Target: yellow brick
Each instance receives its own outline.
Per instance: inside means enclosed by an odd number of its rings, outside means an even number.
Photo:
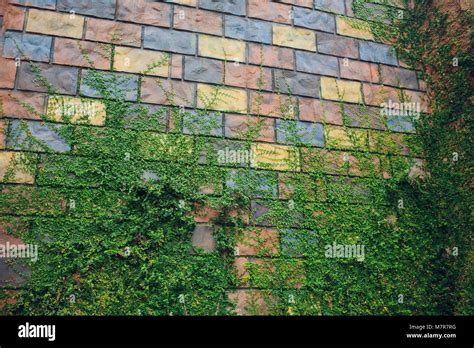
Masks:
[[[114,64],[114,68],[119,71],[123,71],[137,73],[146,73],[147,75],[151,75],[167,77],[169,69],[169,55],[165,53],[126,47],[117,47],[115,51]],[[156,67],[152,68],[153,65],[157,65]]]
[[[313,51],[316,51],[316,42],[315,33],[311,31],[306,29],[294,28],[289,26],[273,24],[273,44],[278,45]]]
[[[82,36],[84,24],[84,17],[76,14],[75,15],[48,11],[43,11],[34,9],[30,9],[29,12],[26,30],[29,32],[33,32],[67,37],[76,38],[81,38]]]
[[[198,108],[205,108],[215,110],[237,112],[243,113],[247,112],[247,94],[245,90],[225,87],[216,87],[202,84],[198,84],[197,90],[198,100]]]
[[[167,2],[169,2],[184,5],[192,6],[196,6],[197,0],[167,0]]]
[[[358,82],[339,80],[334,79],[336,78],[321,77],[321,81],[322,97],[324,99],[335,100],[339,101],[340,100],[356,103],[362,103],[361,84]]]
[[[64,97],[49,97],[47,112],[48,117],[55,121],[60,122],[68,120],[72,123],[79,123],[95,125],[97,126],[104,125],[106,117],[106,108],[104,104],[97,100],[80,98],[76,97],[62,96]]]
[[[296,149],[288,146],[268,144],[259,143],[251,145],[252,153],[252,167],[278,170],[290,170],[299,171],[300,166],[298,153]]]
[[[29,159],[24,158],[22,154],[14,152],[0,152],[0,181],[4,181],[6,175],[8,172],[9,177],[6,181],[12,183],[34,183],[34,176],[25,169],[23,164]],[[20,156],[19,157],[18,161],[15,161],[16,156]]]
[[[350,128],[346,129],[342,127],[326,126],[325,129],[325,133],[326,143],[327,147],[340,149],[365,148],[367,147],[367,133],[363,130]]]
[[[373,40],[374,38],[371,32],[369,25],[364,21],[351,18],[342,17],[338,16],[336,19],[337,33],[343,35],[362,39]]]
[[[199,55],[204,56],[221,59],[243,62],[245,61],[245,43],[241,41],[229,39],[215,37],[206,35],[199,35]]]

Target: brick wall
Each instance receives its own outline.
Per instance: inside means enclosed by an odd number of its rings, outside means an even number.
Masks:
[[[32,135],[44,141],[57,152],[69,152],[71,147],[52,131],[42,126],[39,115],[47,111],[54,112],[54,100],[47,97],[46,90],[35,83],[31,66],[26,60],[16,61],[21,52],[40,66],[45,76],[71,103],[78,102],[78,96],[95,97],[94,92],[85,86],[83,80],[89,65],[81,53],[81,48],[86,50],[98,69],[106,70],[115,69],[118,73],[137,74],[166,53],[172,54],[169,64],[154,70],[139,83],[138,76],[128,82],[137,91],[126,96],[132,102],[140,96],[149,105],[165,105],[169,102],[154,82],[159,79],[181,98],[183,107],[203,106],[199,96],[208,94],[223,80],[229,97],[214,105],[214,110],[223,112],[223,121],[213,134],[234,139],[249,124],[256,113],[255,101],[259,87],[258,79],[262,70],[263,103],[259,113],[264,116],[264,128],[253,148],[259,162],[270,163],[276,171],[287,169],[277,159],[288,157],[289,146],[281,129],[283,122],[279,109],[281,101],[292,104],[298,128],[313,135],[304,139],[310,147],[321,149],[336,166],[342,163],[347,150],[344,146],[343,111],[368,144],[370,134],[367,130],[382,130],[379,108],[386,100],[398,101],[400,88],[426,112],[423,81],[417,80],[416,73],[405,68],[386,43],[375,42],[373,35],[354,19],[351,0],[185,0],[163,1],[126,0],[76,1],[66,0],[2,0],[0,6],[2,18],[0,72],[0,97],[4,106],[0,127],[4,129],[5,119],[27,119]],[[209,209],[199,220],[192,242],[208,250],[214,247],[208,223],[215,212]],[[3,133],[0,138],[0,181],[18,149],[9,147],[9,141]],[[230,295],[238,304],[238,313],[242,314],[249,297],[256,295],[264,313],[263,297],[243,286]],[[413,130],[411,123],[389,118],[388,125],[395,137],[409,136]],[[255,247],[242,245],[236,261],[238,272],[245,272],[243,264],[254,261]],[[18,171],[10,181],[14,186],[35,185],[35,175]],[[262,231],[274,253],[280,248],[277,232],[269,226]],[[90,123],[96,126],[103,126],[105,118],[100,101],[92,101],[98,111]],[[358,111],[360,102],[367,104],[371,117],[369,122],[361,122]],[[19,105],[15,98],[31,104],[34,110],[27,110]],[[358,175],[356,162],[350,159],[350,174]],[[342,141],[333,147],[330,143],[331,136]],[[114,50],[114,60],[108,59],[110,49]],[[277,188],[280,198],[284,198],[284,191]],[[265,150],[273,151],[275,155],[267,156]],[[109,49],[101,43],[114,44]],[[289,87],[293,97],[288,99]]]

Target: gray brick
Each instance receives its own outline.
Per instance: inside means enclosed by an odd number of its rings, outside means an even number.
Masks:
[[[338,59],[334,57],[307,52],[297,51],[296,54],[296,66],[298,71],[300,71],[317,74],[333,76],[338,77]]]
[[[27,6],[37,7],[42,8],[55,9],[56,5],[56,0],[10,0],[10,3],[15,4],[17,4]]]
[[[120,74],[116,73],[94,72],[83,71],[82,76],[80,90],[80,94],[87,97],[102,97],[101,94],[108,93],[113,97],[117,98],[124,94],[127,101],[137,101],[138,76],[134,75]],[[100,92],[94,85],[89,82],[89,79],[95,75],[93,74],[100,74],[101,78],[105,81],[108,87],[107,91]]]
[[[199,0],[199,7],[206,9],[229,13],[237,15],[245,15],[246,11],[246,0]]]
[[[380,108],[363,106],[359,105],[344,104],[344,121],[345,125],[352,127],[357,127],[384,130],[384,120]]]
[[[320,78],[317,76],[301,73],[291,71],[275,70],[274,73],[275,81],[275,85],[278,91],[284,93],[289,93],[297,95],[307,96],[314,97],[319,97],[320,82]]]
[[[116,5],[116,0],[58,0],[58,9],[61,11],[65,11],[69,12],[72,10],[76,13],[106,18],[114,18]]]
[[[387,64],[392,65],[396,65],[397,61],[396,57],[394,53],[389,46],[384,44],[364,41],[360,41],[360,58],[363,60],[379,63]]]
[[[223,125],[222,114],[218,113],[209,113],[205,111],[187,110],[183,115],[183,134],[197,134],[206,135],[223,136]]]
[[[387,116],[387,125],[389,130],[396,132],[415,132],[415,129],[413,121],[412,116],[405,116],[403,115],[399,116],[396,115],[392,116]]]
[[[268,22],[227,15],[225,18],[225,35],[228,37],[250,41],[271,44],[272,42],[272,24]]]
[[[171,31],[171,30],[153,27],[145,27],[144,40],[144,47],[153,49],[186,54],[196,54],[196,34],[187,32]]]
[[[320,9],[325,11],[332,12],[339,14],[345,14],[345,0],[316,0],[314,1],[315,7],[316,9]]]
[[[324,33],[317,33],[317,38],[318,52],[333,55],[350,58],[358,58],[358,50],[357,41],[353,39]]]
[[[124,115],[124,127],[128,128],[137,129],[143,129],[161,131],[166,131],[168,122],[168,110],[162,106],[158,105],[136,104],[132,104],[129,111]]]
[[[294,7],[294,24],[297,26],[323,31],[334,33],[336,29],[335,16],[333,15],[318,11],[316,11],[299,7]]]
[[[271,224],[270,220],[265,216],[269,213],[270,209],[270,208],[266,206],[263,202],[251,201],[252,220],[254,221],[251,221],[257,224],[257,225],[270,226]]]
[[[185,56],[184,73],[184,78],[187,80],[202,82],[215,83],[220,83],[223,81],[224,73],[223,62],[209,59],[193,57]]]
[[[60,133],[59,135],[59,129],[63,126],[55,124],[47,124],[42,122],[30,121],[26,121],[26,128],[25,126],[25,121],[16,120],[12,120],[9,125],[9,136],[7,140],[7,147],[17,149],[24,149],[40,151],[52,150],[52,151],[61,153],[70,151],[72,149]],[[35,140],[33,143],[30,138],[26,136],[28,131]]]
[[[32,34],[26,34],[15,32],[6,32],[5,36],[3,56],[7,58],[25,57],[28,59],[36,61],[49,62],[52,43],[52,39],[51,37]]]
[[[399,87],[413,89],[418,89],[418,82],[416,72],[410,70],[404,69],[389,66],[381,65],[382,78],[382,82],[385,84],[394,86]]]
[[[292,144],[303,144],[315,146],[324,146],[324,129],[322,124],[316,123],[305,122],[288,120],[277,119],[277,141],[281,143]]]
[[[213,235],[213,227],[210,225],[201,224],[197,224],[194,229],[192,233],[192,245],[197,248],[203,249],[205,251],[210,252],[215,250],[216,245],[216,241]]]
[[[55,65],[50,65],[39,63],[38,65],[40,69],[40,75],[44,77],[53,88],[56,88],[59,93],[64,94],[76,94],[77,86],[78,72],[78,68],[67,67]],[[47,92],[47,87],[43,86],[38,80],[37,75],[33,72],[31,63],[22,63],[20,66],[19,79],[17,85],[18,89],[42,92]]]

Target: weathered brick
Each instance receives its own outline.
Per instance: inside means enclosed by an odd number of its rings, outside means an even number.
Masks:
[[[322,101],[317,99],[307,98],[299,98],[299,116],[300,120],[304,121],[317,122],[324,122],[338,125],[342,125],[342,116],[341,107],[339,103],[328,101]]]
[[[194,89],[194,84],[178,81],[168,80],[146,77],[142,80],[141,89],[141,97],[145,103],[168,105],[183,106],[189,107],[193,106],[195,87]]]
[[[92,67],[89,63],[93,63],[95,68],[104,70],[110,68],[110,60],[106,58],[111,56],[111,47],[107,47],[93,42],[61,38],[56,38],[54,46],[54,62],[58,64],[69,65],[84,67]]]
[[[263,43],[271,44],[272,40],[272,25],[268,22],[244,18],[236,16],[226,15],[225,18],[225,35],[232,38]]]
[[[225,84],[228,85],[238,87],[254,89],[271,90],[272,88],[272,75],[270,69],[257,66],[251,66],[242,64],[226,63],[225,70]]]
[[[323,125],[319,123],[314,123],[297,121],[277,119],[276,121],[277,141],[281,143],[290,144],[299,144],[304,143],[305,145],[324,146],[324,134]]]
[[[192,245],[195,247],[203,250],[209,252],[214,250],[216,246],[216,241],[213,235],[213,228],[211,225],[201,224],[197,224],[194,229],[192,233]]]
[[[7,6],[7,7],[3,16],[3,30],[9,30],[7,29],[22,31],[23,29],[25,17],[25,9],[15,6]]]
[[[175,29],[186,30],[221,36],[223,32],[222,23],[222,14],[215,13],[208,11],[198,9],[175,6],[174,11],[174,15],[173,26]]]
[[[99,19],[91,18],[87,18],[87,27],[85,37],[87,40],[103,42],[138,47],[141,45],[141,28],[139,25]]]
[[[246,290],[240,289],[232,291],[228,295],[229,300],[235,305],[235,311],[234,309],[236,315],[268,315],[269,312],[268,307],[269,307],[265,300],[271,295],[266,295],[264,291],[258,290]]]
[[[176,31],[152,27],[145,27],[144,38],[144,47],[157,50],[188,54],[195,54],[196,50],[196,34],[192,33]]]
[[[183,76],[183,56],[174,54],[172,55],[171,64],[171,76],[172,78],[181,79]]]
[[[214,58],[231,60],[241,62],[245,62],[245,43],[241,41],[231,39],[221,38],[204,35],[199,35],[199,55]]]
[[[117,0],[117,19],[142,24],[165,27],[170,27],[171,15],[171,6],[168,4],[154,1],[142,0],[136,0],[132,1],[126,0]]]
[[[197,4],[197,0],[166,0],[166,2],[179,4],[182,5],[193,6],[194,8]]]
[[[306,29],[295,28],[288,26],[273,24],[273,44],[281,46],[285,46],[295,48],[312,51],[316,51],[316,38],[314,32]]]
[[[286,93],[312,97],[319,98],[320,81],[320,77],[312,75],[282,70],[274,70],[275,84],[276,88],[281,92]]]
[[[55,87],[59,93],[66,94],[75,94],[77,89],[78,69],[76,68],[53,65],[48,65],[39,63],[40,73],[54,89]],[[41,84],[38,80],[37,75],[33,72],[31,63],[22,63],[20,66],[19,77],[17,83],[17,89],[43,92],[47,92],[47,87]]]
[[[127,47],[115,47],[114,64],[114,68],[118,71],[137,73],[141,73],[146,72],[147,75],[151,75],[167,77],[168,75],[170,58],[169,54],[147,50]]]
[[[48,119],[58,122],[63,122],[68,119],[72,123],[89,124],[99,126],[104,125],[106,117],[106,109],[105,104],[97,100],[72,97],[55,97],[53,96],[48,98],[47,111]]]
[[[13,60],[8,59],[0,58],[0,88],[13,88],[15,83],[16,69],[17,69],[16,64],[17,63]]]
[[[19,156],[23,156],[21,154],[17,155],[17,153],[15,152],[0,151],[0,182],[6,181],[14,183],[30,184],[34,184],[34,173],[25,170],[22,166],[14,165],[15,161],[15,156]],[[8,180],[4,176],[12,171],[12,173]],[[22,158],[20,157],[20,162]]]
[[[390,46],[384,44],[372,42],[360,41],[360,58],[363,60],[379,63],[387,64],[392,65],[397,65],[397,60],[395,55]]]
[[[50,53],[52,42],[52,38],[50,37],[32,34],[26,34],[15,32],[6,32],[4,38],[3,56],[9,58],[24,57],[29,60],[49,62]]]
[[[247,112],[247,95],[245,90],[225,87],[216,87],[202,84],[198,84],[197,91],[198,100],[197,105],[200,108],[208,108],[214,110],[237,112],[243,113]]]
[[[396,132],[413,132],[415,131],[415,127],[413,121],[413,117],[411,116],[388,116],[387,119],[387,126],[389,130]]]
[[[328,147],[332,148],[343,149],[350,149],[355,148],[366,147],[367,143],[367,131],[359,129],[353,129],[341,127],[331,126],[327,126],[325,129],[325,136],[326,142]]]
[[[248,0],[248,16],[250,17],[263,19],[268,21],[282,23],[287,24],[291,24],[292,11],[292,7],[288,5],[278,3],[268,0]]]
[[[297,51],[296,54],[296,66],[297,70],[310,73],[317,74],[333,76],[337,77],[339,75],[338,66],[338,62],[337,58],[330,56],[307,52]]]
[[[336,28],[335,16],[333,15],[318,11],[315,11],[311,9],[307,9],[298,7],[294,7],[294,24],[297,26],[333,33],[335,32]]]
[[[315,0],[314,3],[316,9],[320,9],[326,11],[340,14],[344,14],[345,12],[345,5],[344,0]]]
[[[229,114],[225,114],[225,136],[233,138],[244,138],[247,134],[251,134],[259,141],[274,142],[275,135],[274,120],[270,118],[259,117],[255,117],[247,115]]]
[[[184,78],[187,80],[202,82],[213,83],[222,83],[224,76],[224,66],[223,62],[204,58],[192,57],[185,57],[184,74]]]
[[[404,69],[383,65],[381,67],[382,83],[389,85],[398,87],[414,89],[418,89],[418,82],[416,72],[410,70]]]
[[[138,76],[134,75],[104,72],[98,72],[101,79],[107,87],[106,93],[107,93],[112,97],[123,98],[128,101],[137,101]],[[80,93],[82,96],[98,98],[103,97],[102,92],[96,89],[95,86],[89,83],[89,78],[95,75],[88,75],[92,73],[83,69],[80,88]]]
[[[286,171],[290,170],[299,171],[299,159],[297,150],[288,146],[259,143],[252,144],[252,152],[255,159],[255,163],[253,166],[257,168],[279,170]]]
[[[277,2],[289,4],[305,7],[313,8],[313,6],[314,0],[277,0]]]
[[[221,12],[230,13],[238,15],[245,15],[246,7],[246,0],[199,0],[199,7],[202,8],[216,11]]]
[[[353,39],[324,33],[317,33],[318,52],[333,55],[351,58],[358,58],[358,48],[357,41]]]
[[[390,100],[393,102],[399,102],[399,90],[395,88],[385,86],[377,85],[373,85],[364,83],[363,86],[364,99],[366,104],[380,107],[382,103],[387,102]]]
[[[32,119],[40,120],[43,113],[45,108],[45,96],[37,93],[33,93],[16,91],[0,91],[0,98],[2,103],[3,111],[3,116],[8,116],[17,118]],[[24,107],[20,104],[22,103],[26,104],[27,108]]]
[[[344,78],[356,80],[373,82],[378,83],[379,79],[378,65],[374,64],[357,61],[346,59],[339,59],[339,65],[342,79]]]
[[[383,118],[381,114],[381,109],[364,105],[356,105],[344,104],[345,120],[345,124],[352,127],[357,127],[377,129],[384,130],[384,122]]]
[[[92,1],[88,0],[58,0],[57,5],[57,9],[61,11],[65,11],[69,12],[73,11],[77,13],[98,17],[113,18],[115,17],[116,0],[96,0]]]
[[[295,99],[285,95],[281,95],[276,93],[268,93],[264,92],[250,91],[250,109],[252,114],[259,115],[263,115],[277,117],[292,118],[296,118],[297,103]]]
[[[321,84],[322,98],[332,100],[341,100],[349,102],[358,103],[362,102],[361,88],[361,84],[358,82],[349,81],[337,80],[333,78],[321,77]]]
[[[28,22],[27,21],[26,31],[52,35],[76,38],[81,38],[83,33],[84,21],[84,17],[77,15],[73,16],[69,14],[38,10],[34,9],[29,9]]]
[[[278,254],[279,250],[279,235],[277,230],[266,228],[256,228],[251,230],[246,230],[240,231],[236,237],[237,240],[235,249],[239,256],[269,256]]]
[[[293,51],[288,48],[279,47],[275,46],[268,46],[250,43],[248,44],[249,50],[249,63],[259,65],[288,69],[292,70],[294,67],[294,60]]]
[[[223,117],[221,113],[214,113],[201,110],[186,110],[182,118],[183,133],[186,134],[212,135],[221,137],[223,134]]]
[[[372,40],[374,39],[373,35],[368,24],[364,21],[348,17],[344,17],[338,16],[336,20],[337,33],[341,35],[353,37],[361,39]]]
[[[56,8],[56,0],[10,0],[9,2],[13,4],[17,4],[27,6],[37,7],[41,8],[54,9]]]
[[[9,125],[9,135],[7,138],[7,147],[20,150],[26,148],[36,151],[45,151],[45,150],[57,152],[69,152],[71,148],[64,138],[59,133],[59,128],[62,126],[55,124],[50,124],[34,121],[27,121],[27,131],[22,128],[19,120],[12,120]],[[34,143],[28,138],[31,137],[35,139]]]

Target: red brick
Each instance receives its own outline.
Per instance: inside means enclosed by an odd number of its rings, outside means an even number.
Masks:
[[[282,117],[282,109],[288,108],[291,104],[294,105],[294,114],[296,114],[297,108],[297,103],[295,99],[285,95],[279,95],[274,93],[270,93],[253,91],[250,94],[250,109],[252,114],[259,115],[263,115],[277,117]],[[285,115],[288,116],[288,111]]]
[[[221,36],[223,31],[222,27],[222,15],[214,12],[179,6],[176,6],[174,10],[174,20],[173,25],[175,29],[186,30],[216,35]]]
[[[172,78],[181,79],[183,74],[183,56],[173,54],[171,60],[171,76]]]
[[[313,8],[314,0],[277,0],[274,2],[278,2],[288,4],[295,5],[303,7]]]
[[[356,61],[347,59],[340,59],[339,63],[341,75],[342,78],[352,79],[355,80],[372,82],[379,83],[379,78],[378,65],[374,64]]]
[[[251,134],[259,141],[274,142],[275,140],[274,120],[270,118],[260,117],[256,117],[244,115],[232,114],[226,114],[225,119],[225,136],[235,138],[241,138],[246,135],[250,125],[255,129],[259,130],[258,134]]]
[[[4,149],[6,145],[6,122],[2,120],[0,122],[0,149]]]
[[[58,64],[86,67],[94,67],[98,69],[110,69],[110,60],[105,57],[111,57],[111,46],[108,46],[86,41],[81,41],[72,39],[56,38],[54,49],[54,62]],[[93,66],[90,66],[92,62]]]
[[[382,103],[387,102],[392,99],[392,102],[399,102],[399,96],[400,90],[390,87],[379,85],[373,85],[364,83],[363,86],[364,99],[366,104],[380,107]]]
[[[268,256],[277,254],[279,251],[279,235],[277,231],[273,229],[257,229],[251,230],[246,230],[239,232],[237,236],[236,251],[241,256]]]
[[[86,40],[112,43],[140,47],[141,43],[141,27],[135,24],[123,23],[107,20],[91,18],[87,18]]]
[[[304,121],[317,122],[325,122],[338,125],[342,125],[342,115],[340,103],[328,101],[323,101],[315,99],[305,98],[299,98],[299,110],[300,120]]]
[[[165,27],[170,27],[171,13],[171,5],[147,0],[136,0],[132,1],[128,0],[119,0],[118,3],[117,18],[121,20],[150,25]]]
[[[0,56],[0,88],[12,88],[14,87],[16,72],[16,65],[15,60],[8,59],[2,58]]]
[[[289,5],[277,3],[273,2],[269,0],[248,0],[248,16],[251,17],[258,18],[274,22],[289,24],[293,23],[292,22],[291,15],[292,7]]]
[[[144,102],[154,104],[171,105],[191,107],[193,104],[195,87],[194,84],[180,81],[174,81],[147,77],[143,79],[141,89],[141,95]]]
[[[272,90],[272,79],[271,70],[267,68],[262,68],[258,66],[251,66],[242,64],[226,63],[225,68],[225,84],[227,85],[245,88],[255,89]]]
[[[294,69],[294,61],[293,50],[288,48],[284,48],[273,46],[265,46],[253,43],[249,43],[249,63],[254,64],[280,68],[287,69]]]
[[[210,222],[214,219],[220,214],[220,210],[215,208],[212,208],[208,206],[204,206],[201,204],[196,204],[192,214],[194,218],[196,223],[206,223]]]
[[[4,14],[4,20],[2,28],[2,32],[4,32],[8,29],[17,30],[22,30],[24,24],[25,10],[22,8],[10,5],[9,6],[8,5]]]
[[[0,91],[0,97],[2,101],[3,111],[3,115],[5,116],[29,119],[41,119],[41,114],[44,113],[45,105],[45,96],[40,94],[34,93],[23,92],[13,91]],[[37,112],[31,112],[19,104],[19,100],[27,105],[32,107]]]

